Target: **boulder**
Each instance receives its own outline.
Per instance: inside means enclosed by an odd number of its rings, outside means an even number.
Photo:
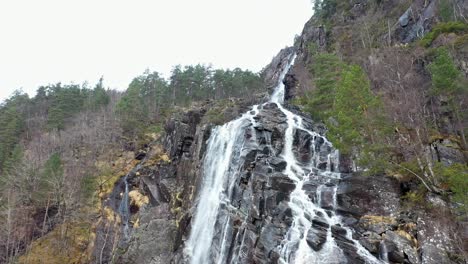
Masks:
[[[461,149],[457,143],[452,141],[449,139],[441,139],[437,140],[431,144],[431,150],[430,152],[433,160],[437,162],[441,162],[445,165],[450,165],[454,163],[465,163],[465,158],[463,153]]]
[[[314,228],[312,228],[308,231],[306,239],[307,243],[313,250],[318,251],[322,249],[323,245],[326,241],[327,237],[327,230],[322,228],[320,229]]]
[[[269,177],[268,185],[271,189],[279,191],[285,193],[289,193],[293,190],[294,190],[296,186],[294,182],[287,176],[283,174],[279,173],[275,173]]]
[[[418,254],[417,245],[406,236],[404,232],[395,231],[387,231],[385,234],[385,242],[387,245],[387,249],[390,262],[391,261],[399,263],[407,262],[408,263],[415,264],[420,263],[419,255]]]

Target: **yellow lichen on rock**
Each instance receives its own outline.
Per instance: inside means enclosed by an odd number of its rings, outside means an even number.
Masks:
[[[134,229],[139,228],[140,224],[140,220],[138,217],[133,223],[133,227]]]
[[[383,223],[392,225],[396,225],[397,223],[396,219],[393,217],[382,216],[374,215],[364,215],[360,220],[369,224],[378,224]]]
[[[166,163],[170,163],[171,161],[169,157],[165,152],[164,155],[163,153],[160,157],[160,160]]]
[[[165,151],[164,153],[163,147],[159,145],[154,145],[156,146],[152,146],[148,154],[151,158],[146,161],[145,166],[152,166],[163,163],[170,163],[171,161],[169,156]]]
[[[399,230],[395,231],[395,233],[411,242],[413,247],[417,247],[418,243],[417,239],[412,236],[412,235],[407,232],[403,230]]]
[[[416,223],[411,222],[409,223],[401,224],[398,229],[404,230],[408,232],[416,229],[417,227]]]
[[[107,221],[113,222],[116,221],[116,214],[110,207],[106,206],[107,207],[104,207],[103,211],[103,215]]]
[[[131,204],[136,206],[139,208],[149,203],[149,197],[142,194],[137,190],[133,190],[129,192],[129,196],[130,198]]]
[[[189,199],[190,201],[193,200],[195,193],[195,186],[191,185],[193,186],[189,186],[189,194],[190,192]]]
[[[385,171],[386,175],[388,175],[394,178],[399,181],[403,181],[408,177],[406,177],[400,173],[396,171],[391,170],[387,170]]]

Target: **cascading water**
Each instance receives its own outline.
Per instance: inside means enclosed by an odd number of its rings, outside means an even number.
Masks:
[[[194,221],[192,225],[192,232],[190,238],[187,243],[186,249],[191,257],[191,263],[223,263],[225,256],[225,244],[224,233],[218,256],[214,256],[210,259],[210,252],[213,239],[216,221],[221,221],[220,225],[227,226],[230,220],[228,216],[223,219],[218,219],[218,211],[221,206],[230,207],[229,199],[232,188],[233,180],[241,165],[241,161],[240,157],[243,146],[247,144],[244,135],[244,131],[255,122],[253,118],[258,112],[255,105],[252,110],[241,117],[222,126],[213,129],[212,134],[208,142],[207,154],[204,161],[203,170],[203,181]]]
[[[125,190],[122,196],[122,199],[120,203],[118,211],[121,217],[121,220],[123,225],[123,229],[124,239],[128,239],[129,235],[129,220],[130,216],[129,197],[129,185],[127,180],[128,176],[127,174],[124,178],[124,180]]]
[[[252,110],[246,113],[239,118],[224,125],[213,129],[208,145],[203,164],[203,180],[197,201],[190,237],[186,243],[185,252],[193,264],[217,263],[238,263],[242,253],[243,242],[236,249],[232,249],[237,241],[245,241],[232,231],[233,215],[240,216],[235,219],[246,219],[249,213],[233,206],[231,201],[236,181],[244,164],[247,146],[258,145],[255,126],[257,116],[267,104],[275,104],[286,117],[287,127],[284,133],[284,146],[279,156],[287,163],[283,172],[294,183],[295,187],[290,194],[288,203],[292,216],[291,224],[282,241],[278,241],[279,263],[346,263],[347,259],[339,244],[343,241],[354,248],[357,255],[366,263],[382,263],[353,239],[351,230],[344,225],[336,212],[338,183],[341,177],[339,170],[339,154],[325,138],[316,133],[305,128],[302,118],[286,109],[282,105],[285,93],[285,87],[283,80],[295,59],[295,55],[290,55],[289,62],[280,75],[279,82],[269,102],[259,106],[253,106]],[[306,133],[313,139],[308,147],[311,154],[307,161],[298,161],[294,145],[296,132]],[[318,183],[315,196],[311,198],[305,191],[305,185],[311,182]],[[330,153],[326,159],[325,168],[319,166],[322,159],[321,148],[327,148]],[[324,233],[318,233],[316,228],[322,229]],[[244,220],[242,226],[249,224]],[[341,235],[340,242],[336,237]],[[269,146],[271,155],[273,148]],[[220,213],[225,210],[230,213]]]
[[[130,223],[131,218],[130,199],[129,195],[130,189],[129,178],[130,180],[135,173],[141,169],[142,165],[146,159],[141,162],[135,167],[126,175],[123,178],[121,183],[123,186],[124,191],[121,193],[120,202],[116,209],[121,219],[123,238],[120,242],[127,242],[130,237],[132,226]]]

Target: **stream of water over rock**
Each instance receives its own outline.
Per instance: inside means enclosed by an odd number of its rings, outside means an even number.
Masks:
[[[186,242],[185,253],[191,264],[219,263],[249,263],[253,257],[252,248],[258,242],[249,242],[247,228],[255,229],[255,221],[248,221],[252,215],[262,214],[257,219],[280,226],[281,239],[269,238],[269,243],[274,245],[267,255],[277,263],[350,263],[349,252],[353,252],[359,263],[383,263],[352,238],[352,231],[343,224],[340,216],[336,214],[338,183],[342,176],[339,170],[339,153],[326,138],[306,127],[301,116],[295,114],[283,107],[285,91],[283,80],[295,59],[295,55],[290,55],[288,64],[283,69],[277,86],[269,102],[261,105],[257,105],[237,119],[213,129],[207,144],[207,149],[202,167],[203,179],[198,193],[190,237]],[[287,221],[275,221],[274,217],[256,212],[266,210],[258,207],[264,207],[265,201],[246,207],[237,200],[248,200],[248,195],[256,191],[255,187],[239,196],[237,185],[250,180],[243,178],[246,170],[249,176],[252,169],[248,162],[253,152],[257,157],[268,156],[270,163],[268,182],[272,181],[275,168],[285,178],[280,178],[281,186],[292,186],[286,195],[288,199],[284,203],[287,208]],[[271,137],[273,133],[265,133],[262,122],[266,112],[273,108],[277,109],[276,113],[280,113],[285,121],[284,138],[279,146],[273,146]],[[259,233],[266,233],[266,226],[256,226]],[[307,140],[299,140],[300,135]]]
[[[122,195],[122,199],[119,206],[118,211],[121,217],[123,233],[123,239],[124,241],[128,239],[129,235],[129,228],[130,212],[129,195],[129,191],[128,176],[127,174],[124,178],[124,183],[125,189]]]

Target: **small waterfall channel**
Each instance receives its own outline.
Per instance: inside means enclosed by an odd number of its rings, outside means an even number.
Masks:
[[[113,193],[111,194],[110,199],[107,203],[120,217],[121,221],[121,235],[120,243],[126,244],[130,238],[132,227],[131,222],[132,211],[131,207],[129,194],[131,190],[131,183],[129,182],[136,173],[136,172],[140,170],[144,162],[142,161],[127,174],[121,178],[118,184],[118,187],[114,189]]]
[[[295,55],[291,55],[287,66],[283,69],[277,86],[269,102],[262,105],[257,105],[237,119],[223,125],[214,128],[208,142],[202,169],[203,180],[198,195],[190,237],[186,242],[185,253],[191,264],[224,263],[241,263],[239,259],[242,252],[232,252],[234,235],[230,231],[234,221],[231,214],[221,214],[220,210],[227,210],[237,214],[238,208],[234,207],[231,200],[235,182],[244,167],[245,149],[249,146],[258,145],[255,128],[257,116],[267,104],[275,104],[286,117],[287,125],[284,135],[282,152],[277,155],[287,163],[283,172],[295,185],[289,196],[288,206],[292,215],[292,222],[282,241],[278,241],[279,263],[347,263],[347,259],[343,250],[343,246],[353,247],[357,255],[366,263],[385,263],[370,253],[352,237],[352,231],[343,224],[340,216],[336,214],[338,184],[341,177],[339,170],[339,153],[326,138],[313,131],[308,130],[303,124],[302,118],[283,107],[285,91],[283,80],[295,60]],[[299,161],[294,146],[295,135],[298,131],[309,134],[312,139],[308,147],[311,155],[307,161]],[[320,145],[331,150],[326,158],[326,166],[320,166]],[[306,185],[312,182],[317,186],[314,197],[306,192]]]
[[[121,219],[123,227],[123,236],[124,240],[127,240],[129,236],[129,231],[130,211],[129,196],[129,192],[128,173],[124,178],[123,182],[125,187],[125,191],[123,192],[122,199],[119,206],[118,211],[121,217]]]

